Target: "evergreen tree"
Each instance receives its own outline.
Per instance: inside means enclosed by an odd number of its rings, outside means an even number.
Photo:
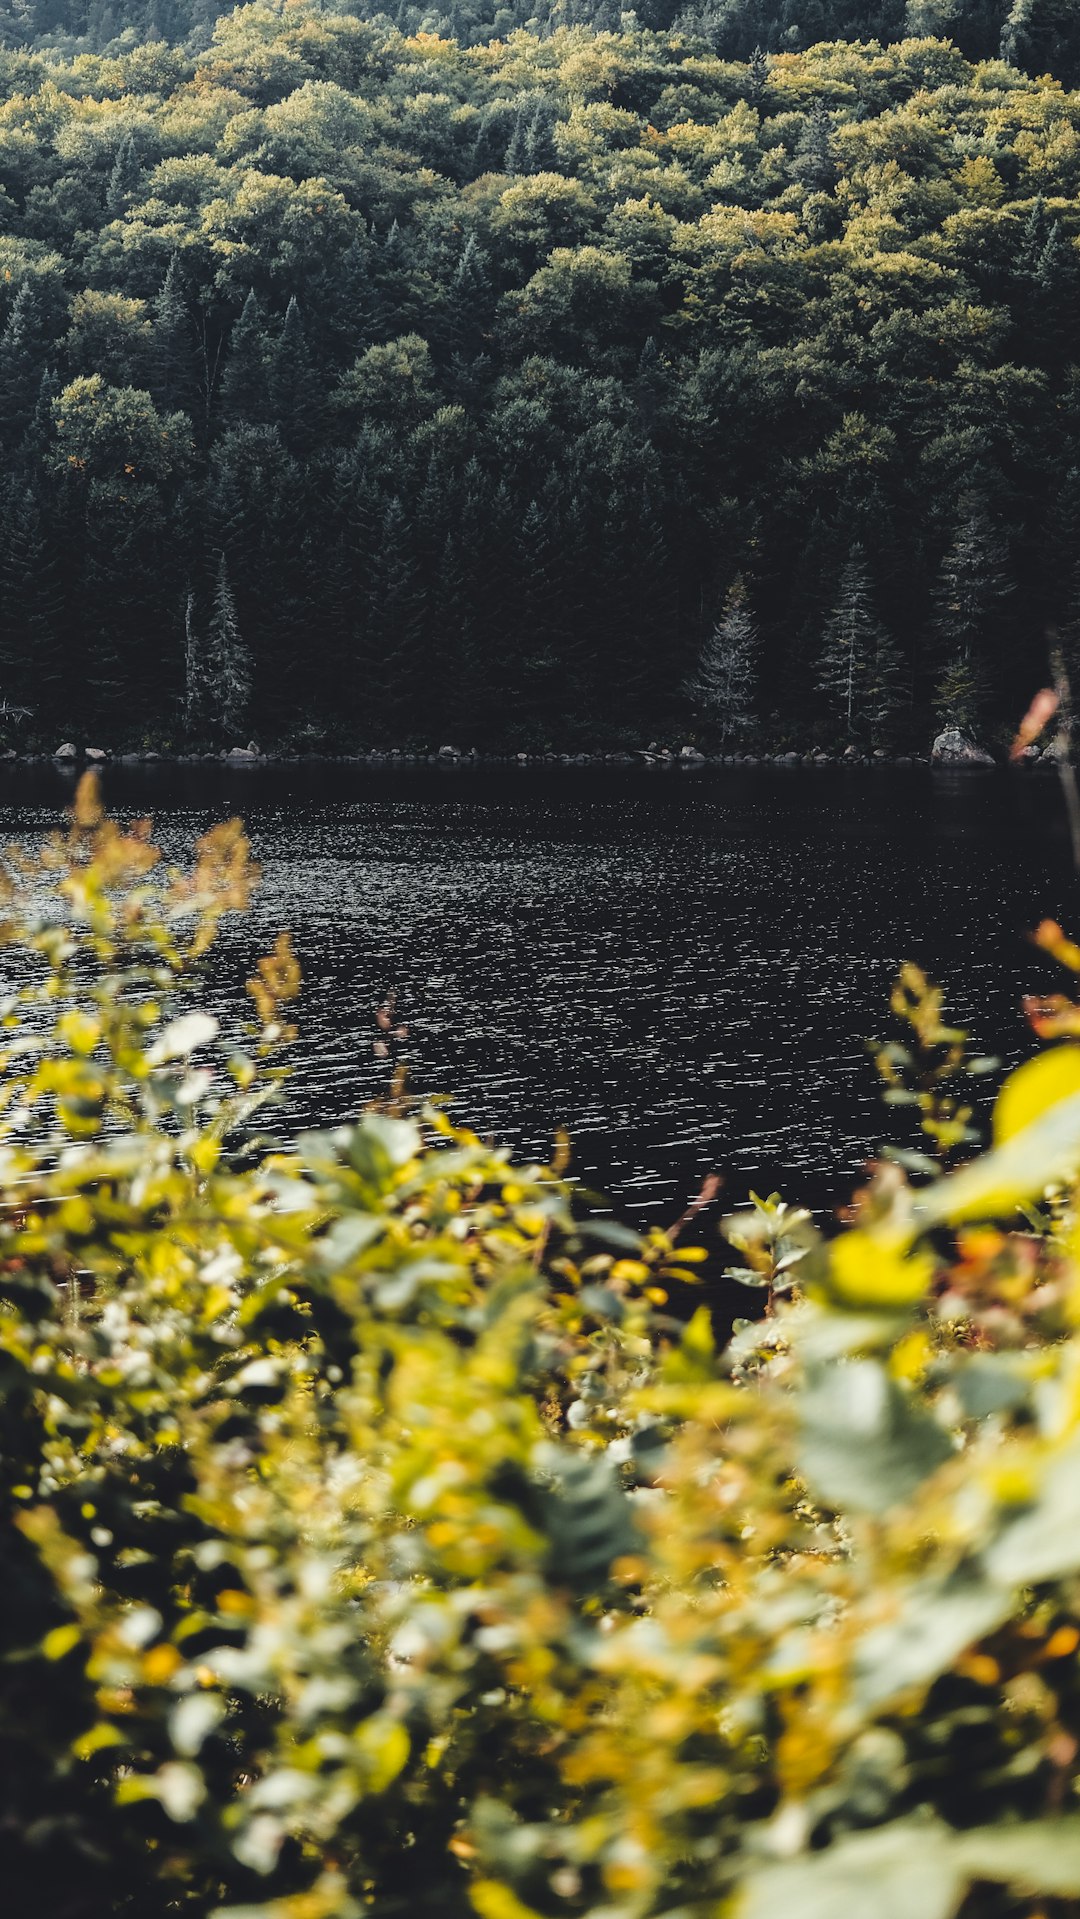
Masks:
[[[255,292],[250,289],[240,315],[232,329],[221,387],[223,412],[228,425],[261,424],[267,420],[269,412],[269,391],[268,368],[270,350],[268,338]]]
[[[703,647],[696,671],[686,689],[697,710],[724,743],[748,729],[754,718],[752,692],[757,669],[758,637],[744,577],[737,576],[727,595],[720,618]]]
[[[42,318],[39,299],[32,281],[28,276],[20,285],[0,338],[0,435],[9,449],[20,439],[30,424],[38,397],[42,372]]]
[[[467,238],[451,283],[448,301],[447,320],[448,341],[452,351],[471,357],[479,350],[492,319],[494,301],[486,254],[471,232]]]
[[[748,63],[747,80],[747,97],[756,106],[763,97],[768,80],[769,70],[769,60],[759,44],[753,49]]]
[[[0,683],[6,699],[26,703],[27,709],[46,719],[56,710],[62,679],[61,635],[63,610],[63,592],[57,557],[50,544],[48,518],[32,486],[16,484],[5,498],[0,543]]]
[[[841,574],[835,608],[827,624],[818,664],[817,687],[842,723],[846,738],[851,739],[863,728],[881,724],[889,679],[887,639],[874,611],[872,589],[863,549],[858,543],[853,546]]]
[[[813,192],[830,192],[836,183],[837,175],[831,115],[822,102],[816,102],[807,116],[799,135],[792,170],[794,176]]]
[[[210,692],[207,650],[198,628],[197,610],[195,594],[190,588],[185,595],[184,620],[184,662],[183,721],[185,730],[189,735],[197,733],[201,723],[207,718],[208,698]]]
[[[524,108],[519,108],[511,137],[506,149],[503,165],[506,174],[519,174],[525,172],[528,166],[528,125]]]
[[[272,357],[270,377],[270,393],[275,419],[286,445],[294,452],[304,452],[318,437],[323,389],[312,364],[298,302],[294,295],[289,301],[282,329]]]
[[[53,416],[53,404],[60,390],[60,382],[54,370],[47,367],[41,376],[33,411],[23,437],[22,453],[29,466],[35,469],[45,457],[52,444],[54,435]]]
[[[241,635],[226,559],[223,552],[219,559],[208,632],[207,658],[208,703],[224,735],[235,736],[242,731],[248,718],[252,695],[252,665],[250,655]]]
[[[107,212],[113,220],[121,218],[137,195],[141,184],[142,171],[133,135],[129,133],[121,142],[117,151],[106,189],[105,200]]]
[[[972,490],[960,499],[954,538],[943,559],[935,594],[934,629],[938,656],[943,668],[933,703],[939,716],[966,729],[976,724],[983,703],[988,666],[994,657],[995,629],[1001,606],[1012,586],[1001,557],[1000,541],[982,494]]]
[[[554,136],[555,116],[546,102],[540,101],[529,123],[525,141],[525,163],[529,172],[533,173],[558,171],[559,158]]]
[[[196,387],[191,324],[179,256],[174,252],[153,308],[153,335],[151,365],[151,391],[159,404],[171,410],[181,409],[194,419],[196,412]]]

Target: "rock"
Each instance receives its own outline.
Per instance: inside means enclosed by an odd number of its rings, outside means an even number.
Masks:
[[[249,740],[246,751],[255,757],[260,757],[260,749],[255,741]]]
[[[17,759],[16,749],[10,748],[0,752],[0,760],[5,761]]]
[[[934,740],[931,751],[931,759],[934,764],[979,765],[993,766],[994,762],[992,756],[973,742],[956,727],[946,727]]]
[[[73,743],[68,742],[62,744],[54,751],[53,758],[59,760],[73,761],[77,756],[77,749]]]
[[[680,750],[679,757],[681,761],[692,763],[704,763],[705,755],[692,745],[685,745]]]
[[[140,757],[144,762],[151,761],[159,761],[162,756],[158,751],[152,749],[144,752]]]
[[[238,761],[249,762],[259,757],[257,748],[236,746],[229,750],[226,757],[229,761],[234,762]]]
[[[87,746],[84,750],[85,758],[92,763],[99,763],[104,761],[109,757],[106,750]]]
[[[857,748],[853,745],[849,745],[844,751],[841,757],[843,762],[850,763],[857,762],[861,756]]]
[[[459,749],[451,745],[444,745],[439,748],[437,757],[441,760],[446,761],[450,761],[457,760],[460,756]]]

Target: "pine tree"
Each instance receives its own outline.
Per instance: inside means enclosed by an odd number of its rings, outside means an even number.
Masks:
[[[298,302],[294,295],[289,301],[281,333],[271,362],[270,391],[275,419],[286,445],[294,452],[306,451],[317,440],[321,415],[322,390],[311,359]]]
[[[208,632],[208,665],[209,703],[223,734],[234,736],[243,730],[252,698],[252,665],[250,655],[241,635],[226,559],[223,552],[219,560]]]
[[[269,386],[268,377],[269,343],[256,294],[252,289],[247,296],[241,313],[232,329],[221,389],[223,412],[228,425],[263,424],[269,416]]]
[[[493,295],[486,254],[472,233],[467,238],[450,286],[447,317],[447,334],[451,350],[469,357],[480,349],[493,312]]]
[[[58,559],[50,540],[48,519],[32,486],[16,484],[4,501],[0,547],[0,679],[6,699],[27,702],[27,707],[46,718],[56,708],[62,678],[61,638],[63,597]]]
[[[121,218],[138,192],[141,183],[142,171],[133,135],[129,133],[121,142],[116,154],[105,194],[106,210],[113,220]]]
[[[754,104],[759,103],[764,93],[768,80],[769,64],[767,57],[760,45],[755,47],[748,62],[747,81],[747,98]]]
[[[745,731],[753,722],[752,690],[757,669],[758,637],[744,577],[737,576],[727,595],[720,618],[703,647],[697,669],[686,690],[698,711],[723,742]]]
[[[510,140],[506,148],[503,169],[507,174],[520,174],[526,171],[528,163],[527,143],[528,139],[528,130],[525,109],[519,108]]]
[[[41,376],[33,410],[22,441],[23,455],[30,464],[36,466],[45,456],[53,442],[54,434],[53,403],[60,390],[59,378],[53,369],[47,367]]]
[[[795,176],[812,192],[828,192],[835,186],[837,177],[831,115],[822,102],[816,102],[807,116],[798,139],[792,170]]]
[[[183,720],[185,729],[189,735],[197,733],[201,724],[207,717],[208,698],[210,690],[206,646],[199,632],[195,593],[189,589],[185,596],[184,619],[185,652],[184,658]]]
[[[0,338],[0,434],[9,449],[19,440],[30,424],[39,390],[42,368],[42,317],[36,289],[28,276],[20,285]]]
[[[1012,586],[1001,557],[1000,541],[982,494],[972,491],[961,497],[953,541],[944,557],[935,593],[934,637],[942,671],[935,697],[935,711],[948,722],[968,729],[976,724],[980,712],[987,664],[993,653],[996,617]]]
[[[559,166],[559,156],[554,137],[555,116],[546,102],[541,101],[537,106],[528,127],[525,142],[525,163],[530,173],[549,173],[557,171]]]
[[[171,410],[181,409],[193,418],[196,411],[196,389],[191,324],[179,256],[174,252],[153,308],[153,334],[151,368],[151,392],[160,405]]]
[[[891,675],[888,668],[888,641],[874,611],[871,583],[862,546],[854,544],[841,574],[835,609],[827,624],[818,664],[818,688],[841,720],[847,739],[873,724],[875,714],[879,728]]]

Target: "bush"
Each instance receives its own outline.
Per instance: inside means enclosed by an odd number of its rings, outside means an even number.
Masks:
[[[718,1354],[704,1307],[682,1326],[665,1309],[669,1285],[693,1280],[702,1251],[578,1222],[557,1169],[518,1168],[440,1115],[385,1111],[260,1155],[251,1121],[275,1086],[299,974],[285,938],[250,983],[256,1020],[241,1049],[195,1003],[199,966],[225,913],[244,906],[256,876],[236,822],[202,840],[190,871],[163,871],[143,821],[122,833],[83,784],[68,835],[9,865],[4,932],[21,982],[7,1003],[0,1227],[0,1465],[7,1545],[0,1599],[0,1728],[7,1911],[74,1919],[224,1913],[235,1919],[427,1916],[802,1919],[868,1910],[904,1919],[1029,1914],[1080,1893],[1080,1253],[1072,1199],[1080,1147],[1080,1012],[1062,998],[1032,1010],[1052,1046],[1004,1082],[989,1151],[952,1171],[883,1163],[833,1242],[774,1200],[727,1227],[771,1309]],[[882,1063],[945,1160],[962,1144],[968,1116],[940,1078],[965,1062],[926,985],[911,972],[896,1002],[913,1036]],[[1080,969],[1080,952],[1047,927],[1041,942]]]

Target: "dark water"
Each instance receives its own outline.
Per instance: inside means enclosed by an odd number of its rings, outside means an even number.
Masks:
[[[451,1094],[454,1115],[528,1155],[547,1155],[556,1127],[572,1134],[575,1172],[635,1220],[671,1220],[710,1170],[724,1174],[728,1200],[775,1185],[820,1207],[840,1203],[862,1161],[899,1122],[881,1108],[863,1038],[883,1032],[890,975],[905,956],[917,959],[947,987],[949,1007],[985,1049],[1018,1058],[1026,1046],[1018,996],[1054,980],[1022,935],[1048,912],[1080,928],[1080,899],[1066,864],[1056,785],[1049,779],[902,771],[547,769],[410,770],[307,766],[112,768],[105,796],[119,811],[154,811],[165,850],[177,854],[216,817],[242,812],[266,875],[250,922],[235,924],[214,964],[213,992],[238,1005],[246,970],[282,927],[291,927],[306,979],[288,1125],[346,1117],[387,1085],[388,1065],[373,1054],[374,1009],[391,989],[411,1032],[404,1050],[416,1091]],[[6,838],[53,822],[70,791],[70,777],[50,767],[5,770],[0,788],[0,833]]]

